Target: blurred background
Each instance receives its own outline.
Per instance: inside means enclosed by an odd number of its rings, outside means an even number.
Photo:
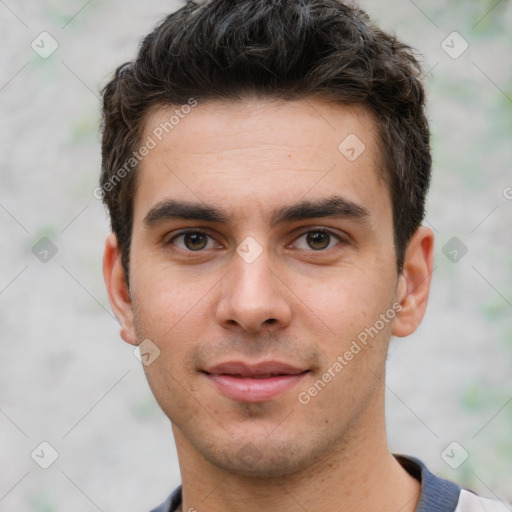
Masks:
[[[100,89],[117,65],[134,57],[140,40],[165,15],[182,5],[177,1],[93,0],[0,0],[0,206],[0,499],[0,512],[111,511],[141,512],[158,505],[181,481],[169,422],[155,403],[132,347],[122,341],[108,302],[101,270],[104,240],[109,230],[108,219],[100,201],[93,194],[101,168],[98,130]],[[393,340],[389,356],[387,405],[388,435],[392,452],[418,456],[438,475],[454,480],[492,498],[512,500],[512,182],[512,2],[504,0],[395,0],[391,2],[364,0],[359,3],[382,28],[392,31],[424,55],[434,158],[433,179],[426,222],[436,233],[436,259],[429,310],[420,329],[409,338]]]

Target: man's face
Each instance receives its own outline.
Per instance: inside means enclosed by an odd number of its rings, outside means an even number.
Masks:
[[[130,291],[133,309],[133,333],[124,335],[130,342],[150,340],[161,352],[144,370],[158,403],[172,421],[178,449],[229,471],[266,476],[288,474],[316,462],[338,442],[372,435],[382,416],[384,364],[396,306],[397,280],[390,192],[383,181],[373,117],[363,107],[335,105],[316,99],[282,103],[249,99],[239,102],[202,102],[159,142],[153,132],[172,115],[174,109],[157,111],[147,120],[143,142],[150,136],[158,143],[142,161],[136,187],[130,266]]]

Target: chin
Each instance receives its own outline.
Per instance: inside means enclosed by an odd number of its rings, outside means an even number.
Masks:
[[[266,439],[261,441],[233,442],[223,448],[216,447],[213,451],[201,446],[202,455],[213,465],[232,474],[256,478],[273,478],[290,476],[312,466],[322,458],[329,449],[329,445],[317,442],[304,442],[303,436],[300,441],[296,442],[290,439],[272,442]]]

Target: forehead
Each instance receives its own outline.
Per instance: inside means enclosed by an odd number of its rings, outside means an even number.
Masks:
[[[310,148],[344,150],[338,146],[347,136],[351,135],[350,141],[355,142],[359,152],[363,149],[362,143],[368,151],[367,156],[376,151],[377,131],[375,116],[363,104],[353,104],[349,105],[332,102],[320,97],[291,101],[275,100],[267,98],[247,97],[248,98],[225,101],[215,100],[196,102],[194,107],[187,105],[163,106],[152,111],[146,119],[143,138],[152,137],[157,143],[169,141],[176,145],[198,154],[207,152],[211,149],[220,150],[224,148],[232,150],[238,145],[256,143],[282,148],[283,150],[304,147],[304,136],[310,141]],[[189,143],[192,138],[199,138],[202,143],[191,148]],[[345,153],[349,160],[353,161],[357,155]]]
[[[379,154],[376,123],[371,113],[361,105],[342,105],[315,98],[287,102],[255,98],[241,100],[200,102],[190,108],[181,106],[163,107],[152,112],[146,120],[142,143],[152,147],[139,165],[134,202],[134,222],[140,221],[151,206],[170,197],[214,204],[242,217],[251,216],[258,211],[275,210],[276,205],[293,203],[300,199],[316,199],[340,193],[350,201],[370,203],[370,207],[376,210],[390,208],[389,194],[383,181]]]

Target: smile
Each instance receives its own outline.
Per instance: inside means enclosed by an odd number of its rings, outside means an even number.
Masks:
[[[310,369],[303,369],[274,361],[269,361],[249,366],[241,362],[228,362],[207,369],[202,372],[217,390],[227,397],[236,401],[251,402],[264,402],[277,397],[294,387],[308,373]]]

